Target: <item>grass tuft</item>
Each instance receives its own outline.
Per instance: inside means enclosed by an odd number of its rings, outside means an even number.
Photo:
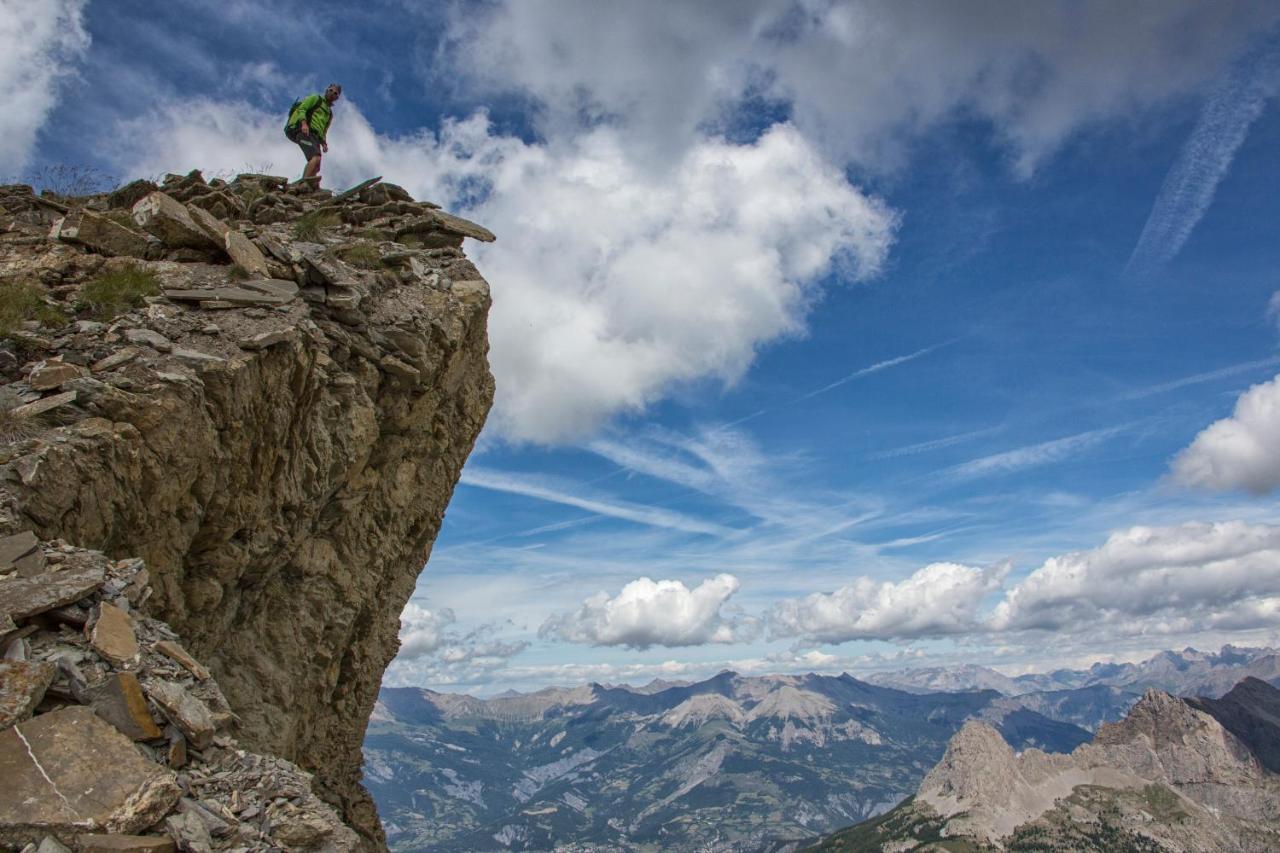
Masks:
[[[38,287],[28,283],[8,283],[0,286],[0,335],[11,336],[23,322],[34,320],[53,328],[62,328],[69,320],[63,312],[46,302],[42,290]]]
[[[296,239],[309,242],[316,242],[320,240],[324,228],[341,224],[341,217],[335,211],[313,211],[300,217],[293,225],[293,234]]]
[[[156,275],[135,265],[131,265],[108,273],[93,280],[83,288],[82,301],[98,319],[108,320],[142,304],[146,296],[158,294],[160,289]]]
[[[344,261],[358,268],[367,270],[378,269],[381,265],[381,255],[376,247],[368,243],[360,242],[341,248],[337,254]]]

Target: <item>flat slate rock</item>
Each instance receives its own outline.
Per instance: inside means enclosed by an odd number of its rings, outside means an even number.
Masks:
[[[46,713],[0,732],[0,775],[6,791],[22,792],[20,796],[0,796],[0,843],[23,844],[50,834],[68,838],[87,832],[135,833],[156,824],[177,802],[181,792],[171,771],[145,758],[130,740],[85,707],[77,706]]]
[[[0,660],[0,731],[5,729],[30,717],[43,698],[57,671],[56,665],[48,662]]]
[[[204,702],[189,693],[180,685],[168,682],[153,681],[146,685],[146,694],[160,706],[161,710],[195,748],[204,749],[211,743],[216,730],[214,718]]]
[[[238,286],[234,286],[198,289],[167,289],[163,292],[165,297],[172,301],[184,301],[203,302],[208,301],[225,302],[240,306],[250,306],[259,305],[272,306],[285,304],[294,299],[293,295],[283,295],[281,290],[271,290],[264,288],[250,288],[247,281]]]
[[[32,417],[75,402],[77,398],[77,393],[74,389],[34,401],[14,408],[10,411],[14,416],[22,418]]]
[[[82,834],[77,839],[80,853],[174,853],[176,846],[170,837],[163,836],[114,835],[98,834]]]
[[[46,572],[34,578],[8,578],[0,580],[0,614],[6,614],[16,621],[50,610],[76,602],[97,590],[105,582],[105,571],[101,565]]]
[[[33,531],[24,531],[17,534],[0,538],[0,567],[12,566],[19,559],[32,553],[39,546],[39,541]]]

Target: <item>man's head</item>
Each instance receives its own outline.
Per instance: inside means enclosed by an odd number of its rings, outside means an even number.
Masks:
[[[324,92],[324,98],[331,104],[337,100],[338,100],[342,92],[342,86],[336,83],[330,83]]]

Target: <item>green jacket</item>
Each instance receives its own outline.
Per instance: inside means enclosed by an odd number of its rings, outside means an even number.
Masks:
[[[326,134],[332,120],[332,108],[328,101],[320,94],[311,94],[302,99],[290,115],[288,121],[288,127],[297,127],[310,111],[310,117],[308,125],[313,136],[322,142],[326,142]]]

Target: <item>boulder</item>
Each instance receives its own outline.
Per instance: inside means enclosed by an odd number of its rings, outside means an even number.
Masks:
[[[189,204],[186,209],[197,225],[201,227],[211,240],[219,244],[223,243],[230,228],[216,216],[204,208]]]
[[[0,733],[0,778],[8,795],[0,797],[0,843],[17,844],[33,842],[48,833],[66,839],[87,832],[135,833],[155,824],[172,809],[181,794],[173,772],[145,758],[130,740],[85,707],[69,707],[33,718]]]
[[[139,227],[161,240],[165,247],[171,249],[222,250],[222,245],[214,240],[193,218],[191,214],[183,204],[163,192],[158,191],[149,194],[133,206],[132,215]]]
[[[0,730],[4,730],[30,717],[43,698],[56,673],[56,665],[48,662],[2,660],[0,664]]]
[[[110,208],[117,209],[130,209],[140,200],[146,196],[158,190],[158,186],[153,182],[143,179],[131,182],[111,192],[107,197],[107,203]]]
[[[124,256],[145,259],[148,254],[149,242],[146,235],[125,226],[108,217],[82,207],[71,212],[54,227],[52,236],[63,241],[82,245],[97,253],[112,256]]]
[[[77,365],[56,359],[39,362],[32,370],[27,379],[28,384],[33,390],[44,391],[55,389],[67,382],[87,375],[85,369]]]

